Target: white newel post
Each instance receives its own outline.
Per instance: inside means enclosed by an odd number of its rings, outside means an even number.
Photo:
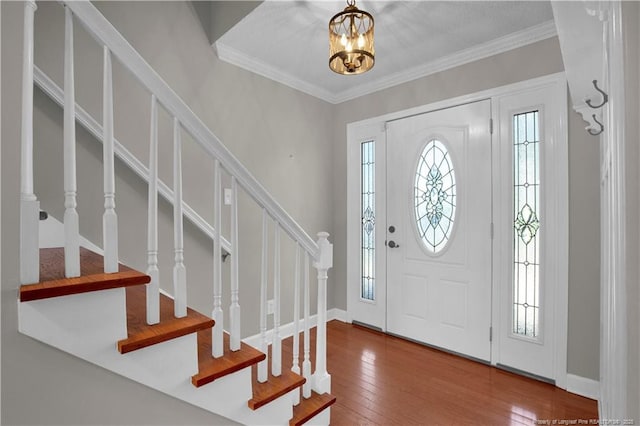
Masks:
[[[231,184],[232,197],[231,204],[231,243],[233,254],[231,257],[230,264],[231,271],[230,275],[231,285],[231,302],[229,315],[230,323],[230,351],[238,351],[241,346],[241,314],[239,302],[239,261],[238,238],[238,218],[237,195],[237,182],[235,177],[231,177]]]
[[[328,240],[329,233],[323,232],[319,232],[318,237],[319,255],[318,260],[314,262],[314,266],[317,270],[318,284],[318,298],[316,340],[316,367],[313,386],[314,390],[320,394],[330,392],[331,386],[331,377],[328,373],[326,367],[326,352],[327,348],[326,337],[326,328],[327,312],[326,305],[328,269],[332,268],[333,260],[333,246]]]
[[[70,9],[65,6],[65,44],[64,67],[64,128],[63,132],[64,138],[64,178],[65,210],[63,219],[65,240],[64,250],[65,264],[65,277],[80,277],[79,232],[79,219],[76,207],[76,194],[77,190],[76,177],[76,149],[74,76],[73,15]]]
[[[25,1],[24,6],[23,68],[22,95],[21,162],[21,190],[20,213],[20,279],[22,284],[39,283],[39,215],[40,205],[34,193],[33,158],[33,77],[34,55],[34,15],[37,8],[35,1]]]
[[[294,302],[293,311],[294,309],[293,317],[294,325],[293,342],[292,365],[291,371],[299,375],[301,372],[299,358],[299,338],[300,300],[300,274],[301,248],[299,244],[296,244],[295,266],[294,271]],[[300,401],[300,389],[295,389],[292,394],[292,401],[293,405],[298,405]]]
[[[218,358],[222,356],[224,352],[223,341],[223,330],[222,289],[222,258],[221,241],[222,237],[221,228],[222,221],[221,220],[222,210],[221,206],[222,200],[221,175],[220,164],[218,159],[216,159],[214,169],[214,223],[215,233],[213,255],[214,256],[213,295],[214,299],[212,317],[215,322],[212,332],[212,356]],[[233,256],[237,255],[233,252]]]
[[[118,272],[118,232],[117,217],[115,209],[115,186],[114,141],[113,102],[112,69],[110,52],[107,46],[103,46],[103,115],[103,145],[104,185],[105,211],[103,215],[104,272],[109,273]]]
[[[181,154],[182,150],[181,135],[181,126],[177,118],[174,117],[174,149],[173,174],[174,192],[173,209],[174,231],[174,264],[173,273],[174,295],[174,316],[178,318],[186,317],[187,313],[186,269],[184,262],[183,221],[182,190],[182,167]]]
[[[274,324],[272,342],[272,356],[271,367],[272,375],[277,377],[281,375],[282,359],[282,353],[281,349],[282,345],[282,341],[279,328],[280,326],[280,301],[281,285],[280,262],[280,224],[276,222],[274,233],[274,309],[273,318]]]
[[[267,320],[267,278],[268,268],[267,264],[268,254],[268,216],[266,209],[262,208],[262,242],[260,298],[260,349],[266,356],[265,360],[258,363],[258,381],[262,383],[266,382],[268,378],[268,344],[266,336]]]
[[[147,323],[151,325],[159,323],[159,279],[158,256],[158,143],[158,134],[157,123],[158,119],[156,95],[152,95],[151,100],[150,146],[149,151],[149,174],[148,197],[148,222],[147,235],[148,239],[147,262],[147,274],[151,279],[146,287],[147,305]]]

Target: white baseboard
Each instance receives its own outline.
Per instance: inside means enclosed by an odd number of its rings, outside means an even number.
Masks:
[[[332,308],[327,311],[327,321],[336,320],[343,322],[347,322],[347,312],[344,310],[336,308]]]
[[[336,320],[346,322],[346,311],[336,308],[327,310],[327,321]],[[294,321],[280,326],[279,331],[280,337],[283,339],[290,337],[294,334]],[[243,342],[259,350],[260,350],[260,345],[261,337],[259,333],[242,339]],[[309,325],[311,329],[317,325],[317,315],[311,315],[309,318]],[[273,329],[271,329],[266,331],[266,338],[267,342],[272,343]],[[304,323],[301,318],[298,323],[298,329],[302,332]]]
[[[566,380],[567,387],[566,391],[591,399],[598,400],[600,391],[599,393],[600,386],[599,381],[594,380],[571,374],[567,374],[567,382]]]

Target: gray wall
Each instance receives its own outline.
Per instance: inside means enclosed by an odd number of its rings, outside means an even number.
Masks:
[[[199,19],[203,29],[208,38],[210,44],[214,44],[218,39],[259,5],[263,1],[250,1],[246,0],[240,1],[223,1],[219,0],[213,1],[206,1],[198,0],[190,2],[195,12]]]
[[[218,61],[189,3],[117,3],[101,2],[96,5],[142,55],[288,211],[312,235],[319,231],[332,231],[331,128],[331,105],[279,84]],[[18,203],[2,204],[2,375],[4,384],[2,422],[8,424],[228,424],[226,420],[153,391],[54,350],[17,333],[16,292],[18,285]],[[22,3],[2,2],[2,139],[2,199],[19,200],[19,144],[22,18]],[[42,207],[60,220],[63,211],[61,110],[36,89],[34,101],[36,188]],[[117,161],[116,206],[119,216],[120,258],[137,269],[145,270],[146,184]],[[149,96],[114,59],[115,135],[143,162],[148,156]],[[241,302],[243,309],[243,336],[258,332],[259,257],[261,212],[244,193],[240,198]],[[78,125],[78,204],[82,234],[101,246],[102,183],[101,146]],[[189,305],[206,314],[212,310],[212,267],[211,242],[187,223],[185,227],[185,262],[188,269]],[[57,3],[40,2],[36,17],[35,62],[60,85],[62,78],[63,40],[63,9]],[[101,122],[101,48],[76,24],[76,94],[79,103]],[[183,134],[185,174],[184,184],[185,200],[210,222],[213,218],[213,163],[187,135]],[[160,254],[162,287],[171,291],[172,234],[171,209],[167,203],[160,203]],[[171,119],[164,111],[160,115],[160,176],[166,182],[171,184]],[[291,295],[293,244],[283,237],[283,295]],[[282,322],[292,320],[292,302],[284,298]],[[26,402],[39,400],[39,410],[30,410]],[[225,309],[229,303],[229,290],[225,287]]]
[[[503,85],[562,71],[564,67],[557,39],[553,38],[435,74],[338,105],[334,111],[334,213],[335,270],[336,282],[330,295],[336,308],[346,309],[346,223],[346,181],[347,165],[346,124],[353,122]],[[568,369],[570,373],[597,380],[599,373],[598,343],[599,339],[599,217],[598,142],[584,133],[584,124],[576,113],[569,112],[569,197],[570,232],[569,251],[569,324]]]
[[[326,171],[331,169],[331,110],[329,104],[274,82],[219,61],[210,47],[189,3],[99,2],[100,10],[255,176],[275,198],[311,235],[324,230],[331,232],[332,179]],[[114,59],[115,136],[143,162],[148,158],[149,119],[149,95]],[[124,165],[117,164],[116,203],[120,222],[121,258],[130,265],[144,270],[146,262],[146,184],[132,175]],[[240,214],[241,304],[244,309],[242,329],[244,337],[258,332],[258,300],[261,234],[261,211],[246,194],[240,194]],[[60,110],[44,97],[39,97],[40,114],[44,115],[37,129],[37,164],[36,189],[44,207],[58,218],[62,217],[61,147],[50,139],[61,141]],[[82,235],[101,246],[101,172],[101,147],[80,131],[78,159],[80,180],[78,200]],[[184,196],[186,201],[209,222],[213,224],[213,162],[189,136],[183,132]],[[189,305],[205,313],[212,310],[212,269],[211,242],[193,227],[186,226],[185,256],[189,285]],[[77,67],[76,99],[98,120],[101,116],[101,50],[89,35],[76,25],[76,58],[82,58],[82,67]],[[36,63],[57,82],[62,81],[62,9],[53,3],[43,3],[36,15]],[[173,252],[171,207],[164,203],[160,218],[161,286],[170,292]],[[172,134],[170,117],[161,109],[160,118],[160,177],[172,187]],[[285,238],[282,265],[283,295],[291,295],[293,244]],[[292,303],[284,299],[282,321],[292,320]],[[229,306],[229,291],[226,287],[224,305]],[[230,207],[224,206],[225,220]]]

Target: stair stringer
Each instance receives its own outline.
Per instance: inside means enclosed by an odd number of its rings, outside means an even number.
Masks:
[[[193,387],[190,377],[198,372],[197,347],[197,334],[193,333],[122,355],[117,350],[117,341],[127,337],[126,318],[126,297],[124,288],[113,289],[18,303],[19,332],[96,365],[211,412],[244,424],[286,425],[293,416],[293,410],[289,393],[254,411],[248,407],[247,401],[252,398],[251,367],[245,368],[199,388]]]

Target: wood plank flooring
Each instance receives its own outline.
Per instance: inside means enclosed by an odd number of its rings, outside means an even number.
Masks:
[[[398,338],[361,327],[332,320],[327,327],[328,352],[327,361],[328,369],[332,376],[332,393],[338,399],[331,409],[331,422],[332,426],[347,425],[416,425],[435,424],[530,425],[539,420],[560,420],[597,419],[597,402],[562,390],[553,386]],[[284,340],[283,355],[283,368],[290,365],[292,338]]]

